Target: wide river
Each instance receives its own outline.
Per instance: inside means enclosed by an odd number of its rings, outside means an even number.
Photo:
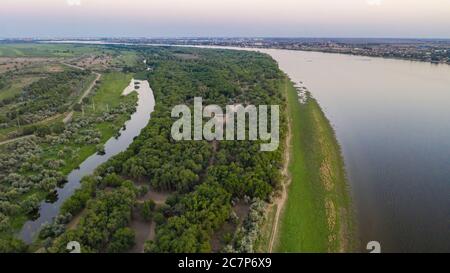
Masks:
[[[369,241],[379,241],[383,252],[433,252],[450,251],[450,66],[408,61],[324,53],[280,50],[259,50],[271,55],[294,82],[302,81],[319,102],[335,130],[339,142],[342,148],[359,226],[359,235],[363,251]]]
[[[124,91],[125,96],[134,90],[134,83],[139,82],[140,88],[136,90],[138,94],[138,104],[136,108],[136,112],[132,114],[130,119],[125,124],[126,129],[122,128],[119,137],[109,139],[105,145],[105,155],[95,154],[86,159],[80,166],[79,169],[73,170],[68,176],[68,181],[63,188],[58,188],[57,193],[58,199],[54,202],[43,202],[40,207],[39,216],[36,220],[26,222],[20,233],[21,239],[30,244],[33,241],[44,223],[50,223],[54,217],[58,215],[61,206],[67,198],[71,196],[80,186],[80,181],[84,176],[92,174],[97,167],[112,157],[127,149],[129,145],[133,142],[134,138],[139,135],[142,129],[147,126],[150,116],[154,109],[155,103],[153,92],[150,87],[148,81],[131,80],[130,84]]]

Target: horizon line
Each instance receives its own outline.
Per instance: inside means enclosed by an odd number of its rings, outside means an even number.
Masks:
[[[153,36],[155,37],[147,36],[59,36],[53,35],[49,36],[42,35],[38,36],[29,36],[7,37],[0,37],[0,40],[54,40],[58,39],[62,40],[71,39],[77,40],[88,39],[92,40],[95,39],[99,40],[104,39],[375,39],[396,40],[394,39],[403,40],[450,40],[450,37],[405,37],[383,36],[370,36],[366,37],[360,36],[294,36],[207,36],[209,35],[201,36]]]

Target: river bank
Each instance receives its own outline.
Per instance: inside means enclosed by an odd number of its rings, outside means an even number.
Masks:
[[[380,242],[383,252],[440,252],[448,250],[450,240],[447,221],[450,205],[448,180],[450,176],[448,167],[450,146],[449,137],[450,128],[448,103],[450,96],[448,89],[450,82],[448,75],[450,67],[442,65],[377,58],[371,58],[370,62],[364,58],[340,54],[278,50],[264,50],[279,62],[280,67],[295,82],[303,81],[322,108],[336,133],[336,137],[341,147],[357,219],[361,251],[365,251],[366,243],[374,240]]]
[[[259,239],[258,252],[352,252],[357,250],[356,228],[355,219],[342,156],[332,128],[316,100],[307,92],[296,88],[287,76],[285,82],[282,87],[285,91],[287,103],[286,113],[289,124],[288,134],[286,138],[285,167],[282,172],[284,178],[281,194],[266,211],[266,219],[262,226],[261,238]]]
[[[275,247],[275,252],[346,252],[353,251],[355,247],[354,238],[354,219],[343,160],[341,154],[340,148],[330,124],[316,100],[309,93],[305,102],[301,104],[296,90],[291,83],[287,89],[288,110],[292,128],[292,157],[289,169],[292,177],[292,182],[289,188],[288,198],[281,218],[280,229]]]
[[[137,81],[129,78],[127,82],[131,82],[125,89],[128,90],[130,86],[140,85],[137,89],[138,99],[136,110],[124,124],[116,138],[109,134],[109,139],[104,146],[104,154],[98,154],[94,152],[80,164],[79,168],[75,169],[68,174],[67,183],[61,188],[57,190],[57,201],[52,203],[46,202],[42,203],[39,210],[39,218],[25,223],[20,233],[21,239],[28,243],[31,243],[43,224],[47,222],[51,222],[52,218],[59,214],[59,209],[66,199],[71,196],[74,191],[79,188],[81,179],[85,176],[92,173],[100,165],[108,160],[108,159],[126,149],[133,141],[133,140],[147,124],[154,107],[154,100],[153,93],[147,81]],[[100,93],[100,97],[107,96],[107,100],[118,100],[109,95]],[[118,97],[122,96],[124,89],[120,88],[118,91]],[[124,94],[128,95],[129,91]]]

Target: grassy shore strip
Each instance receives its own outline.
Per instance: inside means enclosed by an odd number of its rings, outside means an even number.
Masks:
[[[276,239],[275,248],[276,252],[346,252],[355,250],[353,213],[341,151],[333,130],[316,100],[308,95],[308,101],[304,104],[299,103],[297,92],[290,82],[287,89],[288,111],[292,129],[291,161],[289,169],[292,177],[292,182],[288,190],[288,197],[280,219],[280,227]]]
[[[133,93],[126,97],[122,96],[122,93],[125,88],[130,82],[132,78],[131,74],[113,72],[105,75],[102,79],[98,90],[91,98],[92,103],[84,109],[85,115],[98,116],[107,110],[119,106],[120,102],[132,101],[137,104],[137,94]],[[78,149],[78,156],[76,160],[68,160],[62,171],[66,175],[68,174],[90,156],[96,153],[96,145],[84,145],[81,147],[75,143],[69,143],[52,149],[54,154],[56,155],[57,151],[65,147],[69,147],[74,150]],[[131,117],[127,114],[122,114],[113,122],[104,122],[98,123],[93,127],[101,133],[100,143],[104,144],[105,143],[118,132],[123,125]],[[78,117],[83,114],[77,111],[73,116]]]
[[[274,206],[269,206],[267,209],[265,219],[261,225],[260,231],[260,235],[256,241],[255,244],[255,251],[258,253],[265,253],[269,252],[271,240],[271,238],[273,231],[274,227],[274,223],[276,216],[277,208],[277,204],[272,205]]]

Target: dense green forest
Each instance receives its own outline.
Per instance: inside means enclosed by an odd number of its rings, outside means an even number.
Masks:
[[[146,221],[155,225],[155,235],[145,243],[145,252],[254,252],[253,245],[259,233],[259,224],[264,216],[265,207],[280,186],[283,145],[275,152],[260,152],[260,141],[174,141],[170,135],[172,123],[171,110],[177,104],[193,105],[193,97],[202,97],[205,104],[216,104],[224,107],[231,104],[276,105],[285,106],[285,97],[280,87],[284,77],[277,65],[269,56],[255,52],[161,47],[137,47],[113,46],[114,51],[134,52],[127,55],[147,61],[123,64],[122,71],[135,74],[135,78],[149,81],[156,99],[156,106],[149,123],[126,151],[114,157],[97,169],[94,175],[84,178],[79,189],[63,204],[59,216],[43,227],[36,242],[30,248],[10,235],[0,235],[0,251],[9,252],[34,251],[65,252],[68,241],[80,241],[84,252],[127,252],[136,244],[132,223],[136,211]],[[40,200],[57,185],[63,183],[73,157],[78,156],[85,145],[95,145],[90,141],[103,139],[96,126],[100,112],[90,118],[76,114],[73,122],[38,134],[33,138],[4,146],[5,156],[1,161],[2,177],[0,201],[4,203],[0,216],[4,234],[11,234],[39,205]],[[30,110],[61,111],[78,82],[91,72],[70,70],[58,73],[30,85],[15,99],[24,105],[31,98],[37,102]],[[110,110],[110,114],[131,113],[132,98],[129,103]],[[147,193],[161,193],[167,194],[167,200],[158,203],[147,197]],[[28,151],[22,155],[17,155],[14,162],[8,161],[7,156],[20,150]],[[286,121],[283,115],[281,122],[281,138],[286,134]],[[58,145],[58,151],[51,149],[49,145]],[[44,171],[45,178],[35,173]],[[43,161],[50,152],[53,157]],[[5,117],[14,120],[11,113]],[[82,103],[89,104],[89,98]]]
[[[128,228],[132,213],[131,209],[121,209],[123,202],[133,202],[134,195],[130,193],[130,199],[107,203],[118,193],[124,191],[123,184],[131,192],[138,195],[143,191],[162,191],[171,193],[165,204],[153,206],[144,213],[157,224],[155,238],[146,242],[145,252],[200,252],[223,251],[252,252],[254,243],[265,204],[280,185],[280,170],[282,163],[282,148],[274,152],[260,152],[258,142],[250,141],[211,142],[203,141],[174,141],[169,132],[174,121],[170,116],[172,107],[179,104],[192,104],[194,97],[201,96],[207,104],[217,104],[222,106],[235,103],[277,105],[285,106],[284,97],[279,87],[284,77],[271,57],[258,53],[222,50],[155,48],[140,48],[139,52],[146,60],[152,70],[139,72],[137,77],[149,80],[156,96],[156,108],[148,125],[126,151],[111,159],[97,170],[95,176],[85,179],[81,188],[63,206],[61,215],[76,215],[83,211],[82,219],[75,230],[65,232],[54,241],[50,251],[66,251],[65,247],[68,241],[78,241],[87,247],[86,251],[93,252],[124,251],[134,245],[124,237],[132,237]],[[238,219],[234,209],[236,204],[244,200],[249,211]],[[115,217],[107,225],[99,217],[102,213]],[[211,246],[213,238],[219,237],[220,248]],[[234,229],[222,234],[223,227],[231,223]],[[282,123],[282,134],[285,133],[285,119]],[[135,181],[134,186],[127,181]],[[145,185],[137,187],[137,182]],[[116,213],[122,215],[116,219]],[[135,202],[134,207],[140,206]]]

